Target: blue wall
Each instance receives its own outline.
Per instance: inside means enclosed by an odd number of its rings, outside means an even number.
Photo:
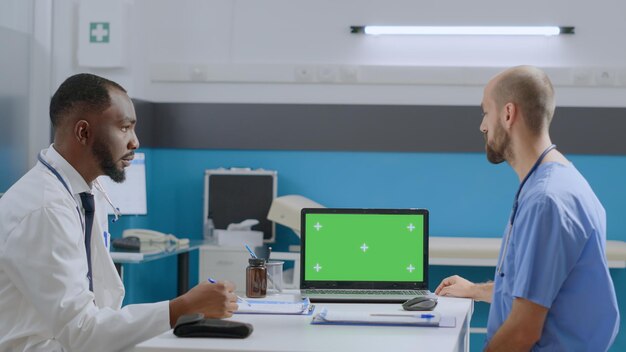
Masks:
[[[431,210],[430,232],[432,236],[501,237],[519,181],[508,164],[494,165],[487,162],[483,153],[417,153],[258,151],[155,149],[142,149],[146,153],[148,197],[148,216],[124,216],[121,221],[111,226],[112,236],[119,236],[124,228],[145,227],[195,239],[202,238],[203,190],[204,170],[222,167],[246,167],[278,170],[278,195],[300,194],[329,207],[371,207],[390,208],[421,207]],[[626,217],[621,214],[626,207],[626,188],[623,175],[626,171],[626,156],[596,156],[568,155],[570,159],[587,179],[607,210],[609,239],[626,241]],[[176,294],[176,258],[138,265],[125,265],[126,303],[146,302],[173,298]],[[437,284],[443,277],[456,273],[466,273],[469,279],[483,281],[493,278],[493,269],[480,269],[445,267],[436,267],[431,276],[431,286]],[[626,316],[626,270],[612,270],[620,302],[622,317]],[[285,228],[278,226],[276,250],[285,250],[289,244],[299,243],[297,237]],[[473,326],[485,326],[487,305],[479,305]],[[191,284],[197,283],[197,254],[191,254]],[[626,349],[626,334],[622,331],[615,346]]]

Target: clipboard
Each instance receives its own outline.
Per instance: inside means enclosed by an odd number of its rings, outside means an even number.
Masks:
[[[308,297],[292,302],[277,300],[269,300],[265,299],[261,300],[253,299],[247,299],[248,304],[239,303],[239,308],[234,314],[262,314],[295,315],[311,315],[315,309],[315,305],[312,305]]]
[[[384,312],[363,312],[331,310],[324,308],[322,311],[313,317],[311,324],[318,325],[361,325],[384,326],[414,326],[437,327],[456,327],[456,321],[455,317],[448,317],[442,316],[437,312],[432,311],[416,312],[400,312],[396,313]]]

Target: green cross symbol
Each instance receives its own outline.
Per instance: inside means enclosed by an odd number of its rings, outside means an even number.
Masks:
[[[90,27],[89,31],[90,35],[90,43],[108,43],[110,38],[109,23],[107,22],[90,22]]]

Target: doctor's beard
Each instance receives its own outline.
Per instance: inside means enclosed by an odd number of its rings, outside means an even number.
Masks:
[[[125,172],[124,168],[118,168],[113,158],[112,152],[105,143],[98,139],[94,143],[92,148],[92,152],[94,156],[99,160],[100,167],[105,175],[110,177],[114,182],[119,183],[123,182],[125,179]]]
[[[494,132],[494,137],[492,145],[489,144],[488,139],[487,133],[484,134],[486,154],[488,161],[494,164],[500,164],[506,160],[507,151],[509,147],[510,143],[510,139],[503,129],[500,125],[496,125]]]

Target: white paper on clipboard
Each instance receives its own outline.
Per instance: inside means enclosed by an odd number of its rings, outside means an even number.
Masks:
[[[314,306],[307,297],[300,300],[292,302],[278,300],[258,299],[246,299],[246,303],[242,303],[238,302],[239,309],[234,313],[241,314],[275,314],[308,315],[312,313]]]

